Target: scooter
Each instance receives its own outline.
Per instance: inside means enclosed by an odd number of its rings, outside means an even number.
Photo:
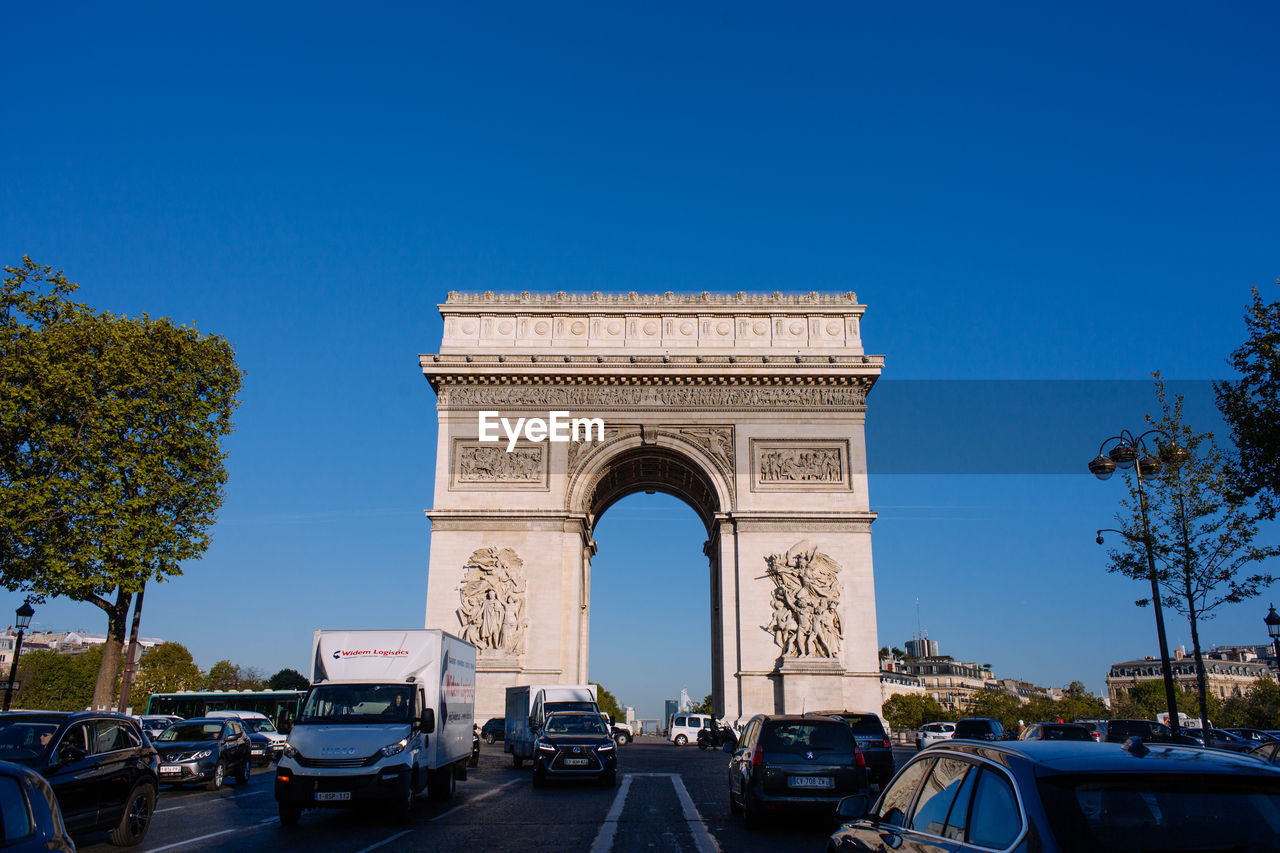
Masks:
[[[698,749],[721,748],[728,744],[730,749],[736,748],[737,736],[731,728],[719,725],[713,719],[711,728],[700,729],[697,738]]]

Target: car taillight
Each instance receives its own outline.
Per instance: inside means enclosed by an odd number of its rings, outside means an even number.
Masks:
[[[890,740],[887,736],[882,739],[882,746],[886,748],[890,748],[891,744]]]
[[[763,760],[764,752],[761,745],[757,744],[753,752],[751,763],[753,767],[758,767],[763,765]]]
[[[866,761],[865,756],[862,750],[855,748],[855,760],[856,766],[864,768],[866,767]]]

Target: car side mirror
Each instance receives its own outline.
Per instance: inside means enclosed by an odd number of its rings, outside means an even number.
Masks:
[[[871,805],[870,798],[865,795],[852,795],[842,799],[837,806],[837,817],[843,821],[856,820],[865,817],[869,814]]]
[[[428,708],[423,710],[420,718],[419,725],[420,730],[427,734],[433,733],[435,728],[435,716],[434,709]]]

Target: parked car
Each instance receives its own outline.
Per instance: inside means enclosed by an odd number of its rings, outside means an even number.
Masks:
[[[758,828],[766,818],[782,811],[810,810],[831,816],[837,803],[845,796],[869,791],[869,777],[866,759],[848,725],[830,716],[760,715],[749,720],[737,749],[731,756],[728,772],[728,792],[731,811],[742,816],[748,829]]]
[[[1171,730],[1167,725],[1156,721],[1120,718],[1116,719],[1091,721],[1099,733],[1099,742],[1124,743],[1135,736],[1147,743],[1170,743],[1174,741]],[[1185,744],[1194,745],[1193,741],[1184,740],[1180,741]]]
[[[250,741],[250,749],[251,761],[255,764],[268,767],[275,757],[272,741],[264,734],[249,732],[246,726],[246,731]]]
[[[44,776],[54,791],[68,831],[73,835],[96,830],[108,830],[113,845],[133,846],[146,837],[155,808],[158,785],[158,754],[132,717],[102,712],[13,712],[0,715],[0,759],[24,765]]]
[[[895,768],[891,742],[882,721],[878,715],[874,713],[847,711],[821,711],[808,713],[806,716],[817,715],[832,716],[842,720],[849,726],[859,747],[865,758],[870,784],[882,786],[894,776]]]
[[[1260,744],[1280,742],[1280,738],[1273,733],[1262,730],[1250,728],[1228,728],[1224,730],[1249,741],[1255,746]]]
[[[562,711],[549,713],[534,742],[533,771],[533,783],[535,787],[545,784],[549,778],[580,778],[594,776],[604,785],[611,787],[616,784],[617,748],[604,721],[598,714],[578,711]]]
[[[1092,740],[1096,742],[1101,742],[1105,740],[1104,733],[1106,720],[1096,719],[1082,719],[1074,721],[1090,732]]]
[[[496,741],[502,741],[505,737],[505,717],[494,717],[486,721],[481,729],[480,735],[488,744],[492,744]]]
[[[676,713],[672,718],[668,738],[673,743],[680,746],[696,741],[698,731],[710,725],[710,715],[693,713]]]
[[[66,830],[56,796],[47,780],[29,768],[6,761],[0,761],[0,846],[8,853],[48,853],[52,851],[74,853],[75,847]]]
[[[1182,729],[1183,736],[1192,738],[1200,745],[1216,749],[1222,749],[1237,752],[1248,752],[1255,746],[1253,742],[1224,730],[1211,728],[1207,730],[1196,728]]]
[[[966,718],[957,721],[953,739],[962,739],[995,741],[1011,739],[1011,735],[1006,732],[999,720],[992,718]]]
[[[1279,850],[1280,770],[1244,756],[1172,745],[1116,744],[1029,741],[989,743],[956,740],[924,750],[909,761],[872,806],[865,794],[841,801],[839,813],[849,821],[829,838],[827,853],[850,851],[971,851],[1127,853],[1131,851]]]
[[[240,784],[246,784],[250,778],[251,742],[239,718],[218,718],[206,717],[185,720],[166,729],[155,742],[161,758],[159,779],[166,784],[179,785],[203,782],[211,792],[220,789],[227,775],[234,775]]]
[[[955,731],[955,724],[950,722],[932,722],[924,725],[917,731],[916,746],[918,751],[936,743],[951,739]]]
[[[1276,764],[1280,765],[1280,740],[1273,742],[1261,744],[1252,748],[1249,754],[1261,759],[1272,764]]]
[[[1024,741],[1037,740],[1056,740],[1094,742],[1093,734],[1082,725],[1067,723],[1044,722],[1028,724],[1018,736],[1018,740]]]
[[[175,715],[143,715],[136,718],[142,729],[153,742],[158,735],[175,722],[184,719]]]
[[[273,758],[278,760],[282,754],[288,737],[277,730],[270,718],[260,712],[248,711],[233,711],[212,711],[205,715],[209,718],[222,719],[232,717],[240,720],[243,724],[246,731],[254,741],[253,735],[263,735],[269,743],[271,751],[268,760]]]

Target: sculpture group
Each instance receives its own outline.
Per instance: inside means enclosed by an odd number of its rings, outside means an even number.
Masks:
[[[484,652],[499,652],[511,655],[524,653],[525,633],[528,623],[526,612],[527,589],[523,571],[523,561],[512,548],[485,547],[473,552],[464,567],[464,576],[460,591],[461,605],[457,611],[463,638]]]
[[[775,587],[772,599],[772,618],[765,630],[772,633],[783,657],[811,657],[834,658],[838,656],[843,632],[839,616],[840,588],[837,576],[841,567],[832,558],[801,541],[785,554],[773,554],[765,558],[767,566],[766,576],[773,580]]]

